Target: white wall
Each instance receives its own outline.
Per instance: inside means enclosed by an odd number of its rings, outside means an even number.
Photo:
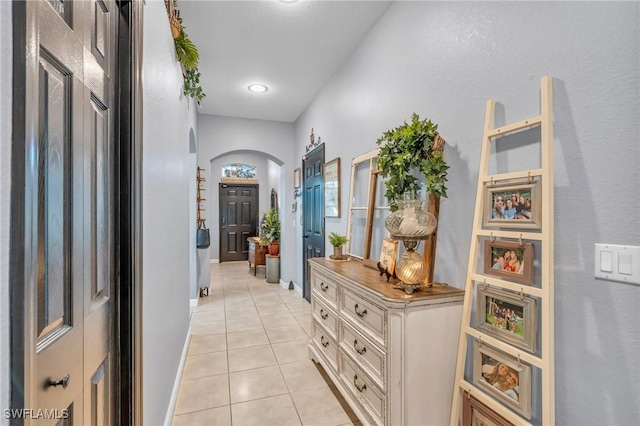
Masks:
[[[199,147],[198,154],[198,162],[200,167],[209,168],[211,160],[231,152],[242,151],[259,155],[280,166],[281,177],[279,187],[275,186],[281,206],[291,205],[293,201],[293,183],[292,178],[295,167],[293,148],[294,144],[292,123],[248,119],[244,119],[205,115],[199,115],[198,120]],[[283,208],[281,217],[282,225],[281,245],[282,259],[294,256],[294,227],[289,223],[292,218],[289,210]],[[281,279],[286,282],[294,279],[296,265],[291,262],[283,262],[281,266]],[[216,196],[211,198],[215,204],[210,204],[210,211],[215,212],[218,208],[218,200]],[[211,179],[206,184],[217,186],[219,180]],[[262,206],[268,207],[268,198],[265,203],[261,202],[260,210],[264,210]],[[272,182],[272,171],[264,177]],[[214,189],[208,189],[208,193],[213,193]],[[261,180],[261,191],[264,184]],[[271,186],[267,190],[270,195]]]
[[[346,230],[345,208],[348,201],[349,163],[354,156],[376,148],[375,141],[384,131],[400,124],[414,111],[439,123],[439,130],[448,143],[444,155],[450,166],[448,199],[442,199],[435,279],[464,288],[486,100],[492,97],[500,102],[496,115],[498,125],[538,115],[540,76],[554,76],[555,144],[555,307],[556,423],[574,425],[637,424],[640,412],[640,287],[593,279],[594,242],[640,245],[640,119],[639,4],[635,2],[481,2],[395,2],[341,69],[295,123],[295,158],[302,157],[311,126],[326,144],[326,158],[342,157],[342,219],[327,219],[327,232]],[[528,169],[529,146],[513,152],[498,152],[499,168]],[[534,422],[539,422],[540,396],[533,400]],[[299,265],[302,252],[299,227],[295,239]],[[298,267],[296,277],[300,280],[303,273]]]
[[[0,120],[2,124],[0,128],[0,183],[0,207],[0,257],[0,409],[8,408],[10,404],[10,379],[9,308],[9,256],[10,222],[11,157],[12,107],[12,2],[1,1],[0,6]],[[9,420],[1,416],[0,425],[9,425]]]
[[[175,58],[175,52],[163,1],[149,1],[144,9],[143,115],[143,190],[142,199],[143,221],[143,366],[143,412],[145,425],[161,425],[164,421],[189,325],[189,275],[190,232],[193,227],[190,206],[195,202],[190,195],[190,181],[196,177],[189,156],[189,131],[196,128],[196,110],[194,102],[186,99],[181,95],[182,81],[181,70]]]

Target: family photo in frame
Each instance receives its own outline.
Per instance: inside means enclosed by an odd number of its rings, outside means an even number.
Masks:
[[[490,408],[474,397],[467,392],[464,392],[463,403],[462,426],[513,426],[513,424],[502,417]]]
[[[484,274],[496,276],[528,284],[532,284],[534,280],[534,270],[533,259],[534,247],[532,243],[523,243],[498,240],[484,240],[484,266],[483,270]]]
[[[528,419],[531,419],[531,368],[510,355],[474,341],[474,352],[473,375],[474,384]]]
[[[476,293],[477,307],[477,326],[478,330],[531,352],[535,352],[536,346],[536,300],[532,298],[515,294],[507,291],[490,288],[478,284]]]
[[[522,229],[541,229],[541,202],[540,179],[534,179],[519,183],[512,182],[499,184],[486,184],[484,195],[483,223],[484,227],[492,227]]]

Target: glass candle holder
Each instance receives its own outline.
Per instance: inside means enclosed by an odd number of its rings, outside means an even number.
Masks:
[[[398,210],[390,214],[385,220],[385,226],[393,239],[404,241],[405,252],[400,258],[395,268],[396,274],[402,283],[398,287],[410,294],[415,290],[422,287],[422,279],[428,274],[428,268],[421,255],[414,250],[418,246],[420,241],[428,238],[433,232],[437,225],[437,220],[434,215],[421,209],[422,200],[405,197],[404,201],[398,201]]]

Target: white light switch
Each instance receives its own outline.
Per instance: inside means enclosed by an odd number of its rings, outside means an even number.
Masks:
[[[619,253],[618,260],[618,269],[619,273],[627,275],[631,275],[632,273],[631,262],[631,256],[632,255],[628,254]]]
[[[609,244],[595,244],[595,262],[594,273],[596,278],[602,278],[609,281],[617,281],[625,283],[640,284],[640,246],[628,246]]]
[[[609,251],[601,251],[600,254],[600,270],[604,272],[612,272],[613,270],[613,252]]]

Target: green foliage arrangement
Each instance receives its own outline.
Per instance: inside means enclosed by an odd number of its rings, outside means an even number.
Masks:
[[[279,220],[279,214],[276,209],[272,208],[266,212],[263,216],[260,227],[261,227],[261,237],[267,240],[268,244],[269,243],[276,241],[280,239],[281,228],[281,224]]]
[[[184,82],[183,87],[183,95],[194,98],[199,105],[202,100],[206,96],[200,84],[200,79],[201,75],[198,70],[199,54],[197,47],[185,32],[185,28],[182,21],[182,18],[178,16],[177,19],[180,24],[180,34],[174,39],[174,43],[176,51],[176,55],[179,63],[183,66],[183,78]]]
[[[330,233],[328,238],[330,243],[333,247],[340,247],[344,245],[348,240],[346,236],[333,232],[331,233]]]
[[[437,136],[437,124],[432,123],[430,119],[420,120],[419,114],[413,113],[410,123],[405,122],[394,129],[386,131],[376,142],[380,147],[378,162],[383,177],[387,178],[385,195],[389,202],[391,211],[397,211],[397,202],[403,199],[404,194],[408,192],[415,194],[420,191],[420,185],[417,178],[411,174],[414,169],[420,170],[425,176],[426,191],[439,197],[447,197],[446,192],[447,171],[449,167],[446,163],[441,152],[432,150]]]

